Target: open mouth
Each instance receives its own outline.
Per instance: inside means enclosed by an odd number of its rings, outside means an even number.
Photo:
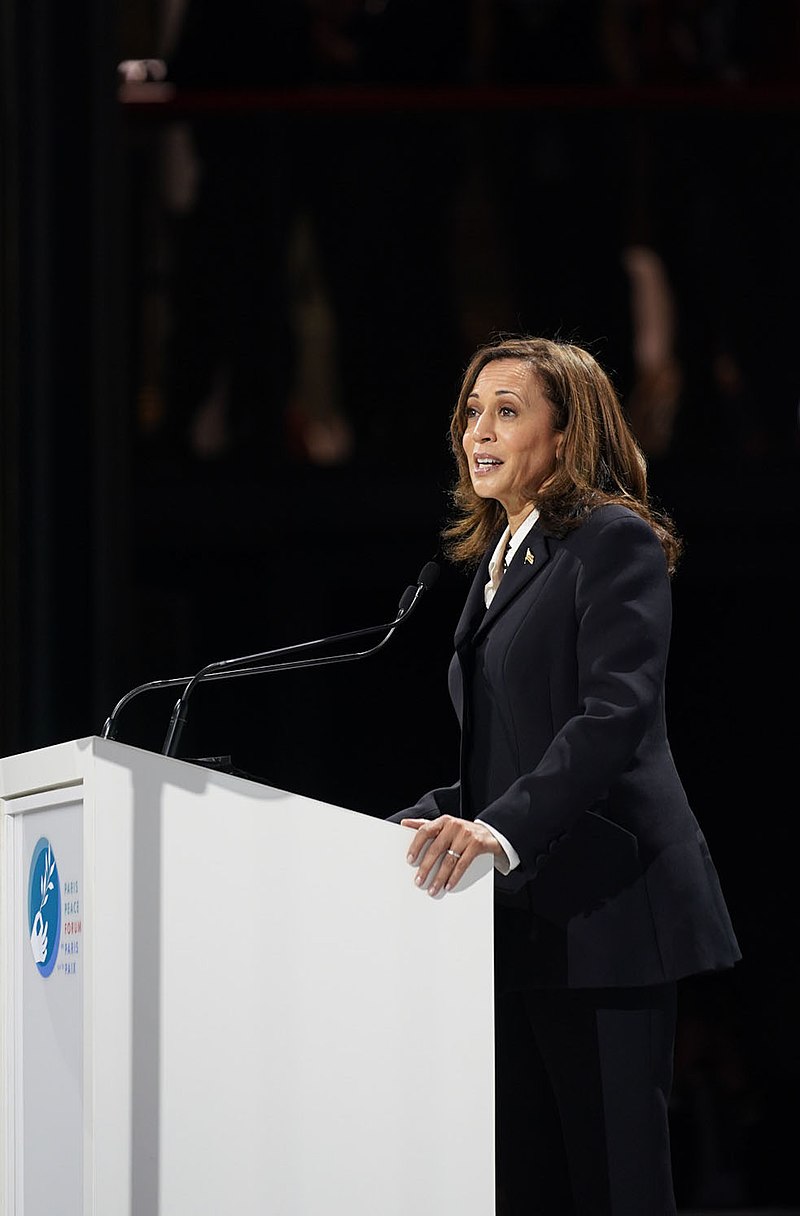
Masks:
[[[485,456],[474,457],[473,464],[473,472],[479,475],[491,473],[495,469],[500,467],[504,463],[497,458]]]

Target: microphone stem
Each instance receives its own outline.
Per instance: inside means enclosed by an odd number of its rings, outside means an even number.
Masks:
[[[182,677],[153,681],[137,686],[120,699],[103,725],[101,738],[114,739],[118,715],[135,696],[142,692],[184,686],[171,718],[161,754],[175,755],[188,714],[188,700],[196,684],[203,680],[230,678],[351,661],[368,656],[383,648],[392,636],[398,624],[407,617],[414,608],[422,592],[432,586],[438,572],[437,564],[430,562],[423,568],[416,585],[410,585],[401,599],[397,614],[392,622],[379,626],[373,626],[332,636],[209,664],[192,677]],[[383,631],[388,631],[378,644],[361,651],[269,664],[265,660],[343,641],[348,641]]]
[[[211,664],[201,670],[190,680],[174,708],[162,750],[163,755],[174,757],[188,716],[188,700],[195,686],[203,680],[250,674],[257,674],[314,667],[356,660],[372,655],[384,647],[393,635],[399,621],[411,611],[423,588],[418,588],[414,597],[404,613],[388,626],[388,631],[378,644],[363,651],[351,652],[342,655],[324,656],[316,658],[242,669],[235,665],[245,660],[232,660]],[[357,633],[362,634],[373,633],[375,629],[365,629]],[[350,633],[339,636],[339,640],[356,636]],[[330,637],[329,642],[338,640]]]

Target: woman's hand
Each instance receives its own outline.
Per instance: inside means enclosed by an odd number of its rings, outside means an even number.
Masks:
[[[484,824],[444,815],[434,820],[408,818],[401,820],[401,825],[416,829],[407,857],[410,864],[419,866],[415,884],[425,889],[427,880],[432,878],[426,892],[433,897],[442,890],[451,891],[462,878],[472,861],[481,854],[488,853],[498,856],[503,854],[502,845]]]

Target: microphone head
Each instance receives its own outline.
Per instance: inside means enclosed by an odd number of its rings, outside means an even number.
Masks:
[[[427,563],[422,569],[418,577],[417,585],[428,591],[434,586],[439,576],[439,565],[432,561]]]
[[[411,585],[406,588],[399,603],[398,610],[398,615],[404,614],[411,606],[417,594],[418,585]]]

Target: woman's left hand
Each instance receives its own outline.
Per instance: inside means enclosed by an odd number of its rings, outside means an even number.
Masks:
[[[416,829],[407,857],[410,864],[419,866],[415,884],[425,889],[427,880],[432,878],[426,892],[433,897],[442,890],[449,891],[456,886],[473,860],[485,852],[501,857],[503,849],[496,837],[481,823],[444,815],[434,820],[411,818],[401,820],[401,825]]]

